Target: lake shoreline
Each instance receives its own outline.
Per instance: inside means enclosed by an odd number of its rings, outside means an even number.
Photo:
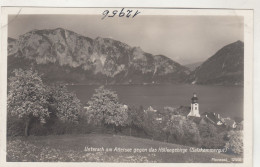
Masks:
[[[213,112],[221,114],[224,117],[232,117],[230,118],[238,117],[243,118],[243,100],[244,96],[243,87],[234,86],[207,86],[201,85],[179,84],[163,84],[158,85],[105,85],[105,88],[115,91],[118,95],[120,102],[127,105],[133,105],[138,106],[142,105],[145,109],[151,105],[154,109],[162,109],[167,106],[173,107],[186,106],[190,106],[193,93],[197,93],[199,100],[200,109],[200,113],[209,112]],[[67,85],[68,89],[74,92],[81,101],[83,105],[86,105],[95,91],[100,85]]]

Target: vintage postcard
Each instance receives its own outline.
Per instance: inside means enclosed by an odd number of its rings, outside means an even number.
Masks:
[[[63,166],[106,165],[137,165],[153,165],[163,166],[167,165],[186,166],[252,166],[252,136],[253,110],[252,105],[253,63],[253,11],[247,10],[144,8],[32,8],[2,7],[1,67],[2,75],[1,93],[3,107],[1,107],[3,132],[1,138],[1,162],[6,166],[28,166],[32,161],[34,166],[59,165]]]

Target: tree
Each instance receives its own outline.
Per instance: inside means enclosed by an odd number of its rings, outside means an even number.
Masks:
[[[203,138],[208,138],[217,136],[217,128],[213,125],[210,123],[202,123],[204,124],[200,124],[199,127],[200,136]]]
[[[128,113],[128,124],[130,128],[130,137],[132,134],[132,127],[135,128],[137,128],[142,129],[144,125],[143,126],[144,122],[144,114],[143,107],[141,106],[138,108],[134,106],[130,107],[129,106]]]
[[[170,136],[174,138],[175,140],[175,141],[184,143],[185,142],[198,142],[200,139],[199,135],[199,131],[196,124],[193,122],[187,119],[186,118],[186,117],[179,115],[172,115],[170,119],[167,121],[165,126],[163,129],[163,130],[167,135],[167,141],[168,143],[169,139]]]
[[[89,123],[90,122],[92,122],[97,125],[112,125],[115,131],[117,127],[126,125],[126,122],[128,118],[127,109],[124,105],[120,104],[119,101],[118,97],[116,93],[108,89],[106,89],[102,86],[95,90],[95,92],[88,103],[89,107],[87,111],[87,115]]]
[[[160,128],[161,123],[157,120],[155,120],[159,117],[158,116],[157,112],[153,112],[153,111],[146,110],[144,113],[144,117],[143,126],[144,132],[153,139],[159,139],[161,135],[161,126]]]
[[[82,106],[79,99],[77,98],[76,94],[73,93],[68,91],[65,85],[54,85],[56,86],[52,86],[49,90],[49,100],[48,98],[49,103],[53,106],[54,110],[52,110],[54,115],[63,122],[68,122],[73,123],[78,122],[79,115],[82,110]]]
[[[229,141],[226,143],[225,147],[231,151],[236,154],[242,154],[243,152],[243,131],[231,131],[228,133],[228,137]]]
[[[117,104],[114,109],[110,108],[109,113],[108,111],[105,115],[105,124],[110,125],[112,125],[115,132],[117,132],[117,128],[123,126],[125,126],[128,118],[127,108],[126,108],[122,105],[121,104]]]
[[[225,146],[224,135],[225,137],[225,131],[218,133],[217,127],[210,123],[201,123],[203,124],[199,124],[199,131],[202,142],[201,143],[201,147],[205,148],[209,148],[213,149],[222,148]]]
[[[184,130],[182,125],[185,119],[183,116],[178,115],[174,115],[172,116],[171,116],[170,120],[167,121],[166,125],[163,130],[164,130],[164,131],[167,135],[168,133],[166,141],[169,142],[169,136],[171,135],[176,139],[174,140],[178,140],[184,136]]]
[[[194,122],[188,119],[185,119],[183,126],[184,132],[184,142],[195,144],[201,143],[200,142],[201,140],[198,127],[197,126]]]
[[[7,105],[7,109],[10,114],[24,120],[25,124],[25,130],[24,132],[25,136],[29,136],[29,128],[31,120],[35,118],[39,119],[41,123],[45,123],[47,117],[49,117],[48,105],[46,93],[46,88],[37,72],[34,72],[32,69],[24,71],[20,69],[18,70],[14,70],[14,76],[9,78],[9,87]]]
[[[216,136],[212,137],[205,137],[205,138],[201,136],[202,140],[201,138],[201,143],[200,147],[210,149],[222,149],[224,148],[226,143],[225,138],[226,132],[220,132],[222,133],[218,133]]]

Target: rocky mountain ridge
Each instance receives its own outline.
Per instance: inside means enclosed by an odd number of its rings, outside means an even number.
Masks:
[[[192,71],[187,67],[183,66],[169,58],[163,55],[153,55],[144,51],[139,47],[132,47],[122,42],[113,39],[98,37],[94,39],[86,37],[69,30],[58,28],[57,29],[33,30],[18,37],[18,39],[8,38],[8,75],[12,75],[11,73],[14,69],[19,68],[25,69],[33,67],[43,75],[43,79],[47,82],[61,82],[75,84],[141,84],[178,83],[209,84],[230,85],[243,85],[244,51],[244,44],[241,40],[225,46]]]
[[[183,82],[188,75],[190,71],[185,67],[165,56],[161,55],[154,55],[144,52],[140,47],[132,47],[124,43],[112,39],[99,37],[95,39],[93,39],[83,36],[71,31],[60,28],[55,29],[43,30],[34,30],[20,36],[17,40],[10,38],[8,40],[8,71],[10,72],[16,68],[27,68],[26,64],[34,67],[39,71],[44,74],[44,78],[48,81],[56,81],[55,77],[60,81],[68,82],[83,83],[146,83]]]

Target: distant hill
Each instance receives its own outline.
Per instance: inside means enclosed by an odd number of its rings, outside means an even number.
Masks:
[[[188,79],[188,82],[196,84],[208,84],[231,85],[243,85],[244,73],[244,44],[242,41],[239,41],[235,42],[225,46],[218,51],[204,62],[192,72],[191,73]]]
[[[179,83],[185,81],[190,71],[185,67],[165,56],[161,55],[154,55],[145,52],[139,47],[132,47],[124,43],[112,39],[99,37],[95,39],[83,36],[71,31],[60,28],[55,29],[34,30],[22,35],[17,39],[8,38],[8,74],[11,75],[11,72],[16,68],[22,68],[24,69],[33,67],[43,74],[43,77],[46,82],[57,82],[55,81],[70,83],[100,84],[135,83]]]
[[[204,62],[195,62],[197,63],[193,63],[184,65],[185,66],[191,71],[193,71]]]

